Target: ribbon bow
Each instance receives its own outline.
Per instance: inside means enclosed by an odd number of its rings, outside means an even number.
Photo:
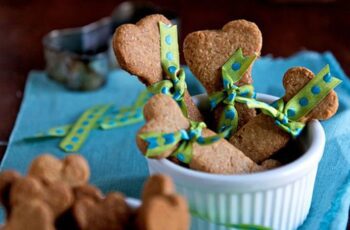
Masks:
[[[170,133],[151,132],[145,133],[139,135],[141,139],[145,140],[148,144],[147,150],[145,156],[150,158],[155,157],[172,148],[178,145],[177,149],[171,154],[174,156],[180,161],[187,164],[191,161],[192,157],[192,146],[195,142],[201,145],[208,145],[216,142],[225,136],[227,131],[225,131],[222,133],[208,137],[202,137],[202,129],[207,127],[204,122],[200,122],[190,121],[190,127],[188,131],[183,129]]]
[[[235,102],[243,103],[243,99],[247,98],[254,99],[255,95],[253,86],[251,85],[236,86],[235,83],[239,81],[244,73],[246,72],[249,67],[256,58],[256,55],[244,57],[242,53],[242,49],[238,49],[222,67],[223,90],[212,94],[209,97],[211,108],[214,109],[217,105],[221,103],[225,104],[224,110],[221,115],[218,126],[218,131],[220,132],[228,128],[231,128],[231,133],[237,131],[238,121],[238,115],[234,105],[235,105]]]
[[[161,61],[162,67],[169,79],[166,79],[156,83],[148,87],[149,93],[156,94],[160,93],[171,96],[179,105],[184,115],[187,116],[187,109],[186,105],[184,101],[184,94],[187,87],[185,80],[185,74],[184,69],[180,68],[179,59],[179,53],[177,33],[177,25],[167,25],[159,21],[160,34],[161,54]]]
[[[249,108],[257,108],[261,109],[263,113],[275,119],[275,124],[277,125],[285,131],[289,133],[294,137],[298,136],[301,132],[305,125],[304,123],[297,121],[306,115],[313,109],[328,95],[331,90],[341,83],[341,80],[335,77],[332,77],[330,73],[329,65],[327,65],[310,81],[292,98],[286,103],[281,98],[270,105],[263,102],[249,100],[245,100],[245,102]]]

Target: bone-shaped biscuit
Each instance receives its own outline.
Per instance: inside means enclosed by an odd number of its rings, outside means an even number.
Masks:
[[[172,195],[154,196],[151,200],[140,207],[138,217],[138,229],[141,230],[165,230],[163,229],[172,230],[189,229],[189,222],[190,216],[189,216],[187,204],[183,197],[173,194]]]
[[[200,145],[194,142],[192,151],[193,156],[189,166],[192,169],[211,173],[228,174],[234,174],[247,173],[255,171],[261,171],[262,168],[246,156],[239,150],[223,138],[218,141],[209,145]],[[180,109],[172,98],[168,96],[159,94],[152,97],[144,107],[144,115],[146,119],[146,124],[139,130],[138,134],[141,134],[149,132],[157,132],[168,133],[178,131],[182,129],[187,130],[190,126],[189,120],[184,117]],[[137,135],[137,144],[142,153],[146,153],[148,144]],[[169,157],[178,146],[176,144],[172,149],[163,152],[158,158]],[[202,135],[206,137],[215,135],[216,133],[206,128],[202,129]]]
[[[106,199],[102,199],[98,201],[87,197],[79,200],[75,202],[72,208],[72,212],[77,224],[78,229],[85,230],[98,230],[111,229],[120,230],[127,229],[130,214],[131,210],[128,206],[123,195],[119,193],[114,192],[107,194]]]
[[[42,179],[42,180],[51,182],[62,181],[74,187],[75,186],[86,184],[90,176],[90,172],[88,164],[86,160],[81,156],[76,154],[72,154],[67,156],[62,160],[58,159],[52,155],[47,154],[43,154],[33,160],[29,168],[28,175],[36,177]]]
[[[262,44],[262,36],[260,30],[254,23],[244,20],[235,20],[228,23],[220,30],[206,30],[193,32],[186,36],[183,47],[184,55],[187,64],[195,76],[196,76],[206,89],[207,93],[210,94],[223,89],[222,77],[221,72],[221,68],[225,63],[237,49],[241,48],[243,52],[243,55],[248,56],[255,54],[260,55]],[[239,118],[238,129],[256,115],[254,109],[249,109],[244,105],[237,103],[235,105]],[[237,85],[252,84],[251,70],[250,66]],[[222,106],[218,106],[214,114],[216,122],[218,121],[222,112]]]
[[[146,182],[143,189],[142,196],[142,200],[145,201],[150,200],[152,197],[160,195],[169,195],[174,193],[175,189],[172,181],[170,177],[160,174],[155,174],[157,175],[152,175]]]
[[[38,199],[28,200],[14,207],[10,216],[3,229],[6,230],[24,230],[22,229],[31,230],[55,230],[54,221],[54,216],[49,206],[44,202]]]
[[[57,181],[53,183],[49,182],[43,182],[33,177],[28,176],[17,179],[14,183],[11,188],[10,195],[10,204],[12,208],[16,207],[16,206],[26,202],[29,200],[40,200],[47,204],[52,211],[54,218],[58,217],[60,215],[68,209],[72,205],[73,201],[73,195],[71,190],[69,186],[65,183]]]
[[[230,138],[230,142],[243,152],[255,162],[260,163],[285,146],[291,138],[289,134],[276,125],[274,119],[262,113],[252,119],[239,130]],[[285,104],[304,87],[315,75],[308,69],[301,67],[296,67],[288,70],[285,74],[283,80],[283,84],[286,92],[283,98]],[[337,95],[333,89],[317,106],[306,115],[299,120],[306,123],[312,119],[326,120],[336,113],[338,106],[338,100]]]
[[[15,182],[16,180],[20,178],[20,174],[14,171],[3,171],[0,175],[0,200],[1,204],[5,207],[7,213],[10,213],[11,211],[11,206],[9,201],[10,193],[12,186]]]
[[[165,229],[172,230],[189,229],[190,223],[190,216],[186,200],[175,193],[175,189],[171,178],[165,175],[159,174],[151,176],[145,183],[142,196],[142,204],[137,213],[137,228],[140,230],[160,230]]]
[[[158,22],[162,22],[166,24],[172,24],[169,20],[162,15],[155,14],[145,17],[135,24],[124,24],[117,28],[113,38],[113,45],[116,57],[120,65],[123,69],[136,76],[144,83],[149,86],[164,79],[165,74],[161,65],[160,42],[160,36]],[[202,117],[198,109],[193,102],[187,90],[186,89],[184,96],[184,100],[187,107],[189,117],[193,120],[201,121]]]

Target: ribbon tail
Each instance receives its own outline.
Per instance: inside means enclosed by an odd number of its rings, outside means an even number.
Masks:
[[[151,98],[152,94],[147,90],[143,90],[139,95],[136,100],[132,106],[134,108],[138,108],[143,107],[150,98]]]
[[[136,108],[129,108],[129,110],[122,112],[119,113],[113,117],[106,118],[101,122],[100,127],[102,130],[106,130],[121,127],[138,123],[143,121],[144,117],[143,118],[142,108],[134,109]]]
[[[216,92],[210,95],[209,94],[209,99],[211,110],[212,110],[225,99],[225,93],[222,91],[218,91],[220,92]]]
[[[178,104],[181,109],[181,110],[185,117],[188,117],[188,111],[187,106],[184,100],[181,100],[177,101]]]
[[[197,143],[201,145],[209,145],[214,143],[218,141],[222,138],[224,138],[230,135],[232,127],[228,127],[220,133],[219,134],[207,137],[200,137],[197,139]]]
[[[192,143],[191,141],[185,141],[180,144],[180,145],[175,151],[172,155],[173,156],[177,158],[180,161],[184,163],[188,164],[191,162],[193,155],[192,150],[193,152],[193,148]]]
[[[78,151],[87,138],[90,132],[95,126],[97,122],[108,110],[112,108],[112,106],[110,105],[104,105],[102,106],[96,106],[84,112],[74,125],[72,127],[68,134],[65,137],[60,143],[59,146],[63,151],[68,152],[73,152]]]
[[[224,137],[228,137],[237,131],[238,123],[238,115],[237,111],[233,105],[226,105],[220,117],[218,127],[217,129],[219,133],[220,133],[228,129],[228,127],[230,131],[226,133],[225,131],[225,134],[228,134]]]
[[[208,216],[201,214],[197,211],[193,210],[190,210],[191,215],[195,217],[203,220],[210,223],[228,228],[233,228],[239,230],[272,230],[271,228],[259,225],[247,224],[241,224],[225,223],[212,221]]]
[[[41,139],[52,138],[63,137],[67,135],[67,134],[70,130],[72,126],[70,123],[69,125],[65,125],[52,128],[45,132],[40,132],[33,136],[27,137],[24,138],[25,141],[32,141]]]

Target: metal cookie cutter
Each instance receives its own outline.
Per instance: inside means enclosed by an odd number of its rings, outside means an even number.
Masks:
[[[179,20],[173,12],[163,10],[148,3],[126,1],[122,3],[115,9],[110,17],[106,17],[85,26],[77,28],[71,28],[60,30],[54,30],[47,34],[43,39],[44,51],[46,62],[46,69],[49,77],[63,84],[70,89],[83,91],[96,89],[102,86],[107,81],[106,76],[111,69],[118,67],[118,65],[113,52],[111,38],[116,28],[120,25],[126,23],[134,23],[145,16],[150,14],[159,13],[163,14],[175,24],[179,24]]]

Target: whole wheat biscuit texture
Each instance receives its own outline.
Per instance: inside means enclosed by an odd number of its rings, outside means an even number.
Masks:
[[[117,28],[113,38],[113,45],[117,60],[122,68],[135,75],[143,82],[147,85],[150,85],[160,81],[163,79],[163,72],[161,64],[160,43],[160,36],[158,22],[162,22],[166,24],[172,24],[165,16],[156,14],[145,17],[135,24],[126,24],[122,25]]]
[[[162,22],[166,24],[172,24],[169,20],[162,15],[156,14],[145,17],[135,24],[124,24],[117,28],[113,37],[113,45],[116,57],[120,65],[123,69],[136,76],[144,83],[148,86],[163,80],[166,75],[162,70],[160,52],[160,36],[158,22]],[[187,106],[189,117],[194,120],[202,120],[202,116],[198,109],[194,104],[187,90],[185,92],[184,99]]]
[[[85,198],[90,198],[95,200],[98,201],[102,199],[103,199],[103,195],[101,191],[96,187],[88,184],[83,184],[85,185],[78,186],[73,188],[74,199],[77,200]]]
[[[49,206],[44,202],[38,199],[28,200],[15,206],[10,216],[3,229],[6,230],[55,230],[54,221],[54,216]]]
[[[290,135],[284,131],[275,124],[274,119],[264,114],[260,114],[252,119],[239,130],[230,138],[230,142],[243,152],[255,162],[260,163],[285,146],[290,139]],[[283,99],[285,103],[293,97],[297,93],[315,76],[310,70],[302,67],[296,67],[288,70],[285,74],[283,80],[283,84],[286,91],[285,95]],[[328,119],[336,113],[338,106],[338,99],[334,89],[310,112],[299,120],[306,123],[312,119],[319,119],[321,120]]]
[[[246,55],[259,55],[262,47],[262,36],[260,30],[254,23],[244,20],[235,20],[228,23],[220,30],[206,30],[194,32],[186,36],[183,49],[186,62],[189,67],[194,74],[204,86],[208,94],[214,93],[223,89],[221,72],[221,68],[230,57],[238,48],[242,48],[243,54]],[[257,114],[254,109],[250,109],[245,105],[237,103],[235,105],[239,118],[238,125],[238,129],[240,128]],[[251,66],[236,85],[252,84],[251,70]],[[215,120],[218,122],[223,110],[222,105],[219,105],[214,111]]]
[[[10,194],[10,203],[11,207],[14,207],[30,200],[40,200],[46,203],[50,208],[55,218],[62,214],[64,212],[72,205],[73,201],[73,195],[71,190],[69,186],[62,182],[57,182],[53,183],[49,182],[43,182],[33,177],[28,176],[16,180],[11,189]]]
[[[29,169],[28,175],[33,176],[52,183],[58,181],[64,182],[74,187],[79,185],[86,184],[90,176],[90,172],[88,164],[86,160],[82,156],[75,154],[68,155],[68,156],[61,160],[49,154],[44,154],[33,160]]]
[[[163,229],[172,230],[185,230],[189,229],[190,225],[190,217],[186,200],[182,197],[175,194],[169,195],[160,195],[152,197],[149,201],[142,205],[138,211],[137,221],[137,225],[139,230],[165,230]]]
[[[5,207],[7,214],[8,217],[11,211],[11,206],[9,201],[10,197],[10,193],[12,186],[15,182],[16,180],[20,178],[20,174],[14,171],[4,171],[0,173],[0,200],[1,204]]]
[[[160,195],[169,195],[175,193],[175,189],[172,181],[171,178],[162,174],[155,174],[150,177],[146,182],[143,189],[142,196],[142,201],[145,202],[148,200],[152,199],[152,197]]]
[[[193,157],[189,165],[191,169],[207,172],[225,174],[242,173],[246,173],[258,170],[260,167],[231,144],[224,139],[220,139],[220,140],[210,145],[201,145],[194,143],[193,146]],[[172,98],[168,96],[159,94],[152,97],[145,106],[144,111],[144,115],[146,119],[146,124],[142,127],[138,133],[139,134],[150,132],[159,132],[168,133],[177,131],[183,129],[187,130],[190,126],[190,122],[184,117],[180,109]],[[146,153],[147,147],[147,143],[141,139],[138,134],[137,138],[137,144],[142,153]],[[159,158],[169,157],[178,146],[174,146],[174,147],[160,155]],[[211,136],[217,134],[206,128],[204,128],[202,132],[203,136]]]
[[[283,164],[277,160],[273,159],[266,159],[268,160],[263,161],[261,165],[263,168],[267,169],[271,169],[279,167]]]
[[[84,230],[102,230],[107,229],[122,230],[127,229],[130,214],[131,210],[126,203],[124,196],[122,194],[113,192],[108,194],[105,199],[98,201],[90,198],[86,198],[80,199],[74,203],[73,208],[73,214],[76,220],[79,229]]]
[[[206,30],[193,32],[186,36],[183,49],[186,62],[189,67],[194,74],[202,83],[209,94],[222,89],[221,68],[230,57],[238,48],[242,48],[243,54],[247,56],[255,54],[259,55],[262,47],[262,36],[260,31],[256,24],[245,20],[235,20],[228,23],[220,30]],[[252,83],[251,72],[251,68],[249,68],[240,81],[240,84],[248,84]]]
[[[174,230],[189,229],[190,223],[190,216],[186,200],[182,197],[176,194],[172,179],[168,176],[160,174],[154,174],[145,183],[142,196],[142,204],[136,213],[136,227],[140,230],[159,230],[163,229]]]

